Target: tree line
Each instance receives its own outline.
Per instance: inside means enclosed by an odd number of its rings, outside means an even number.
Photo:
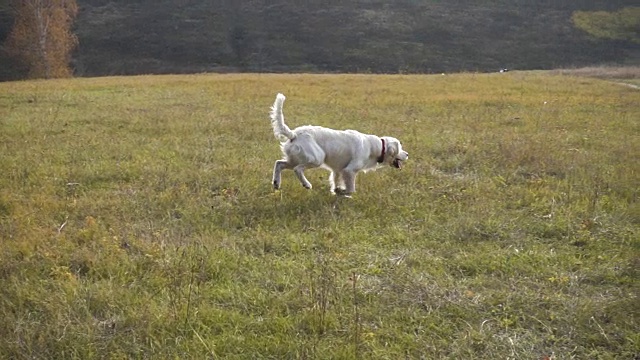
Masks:
[[[358,0],[350,1],[328,0],[209,0],[84,0],[80,8],[75,0],[7,0],[0,9],[0,80],[121,74],[217,71],[272,71],[418,73],[461,71],[489,71],[504,67],[535,69],[605,62],[637,62],[640,51],[640,8],[625,0],[601,1],[490,0],[479,3],[468,0],[437,1],[433,0]]]

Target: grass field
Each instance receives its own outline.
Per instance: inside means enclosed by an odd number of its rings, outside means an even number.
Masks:
[[[535,72],[511,72],[503,74],[465,74],[441,76],[241,75],[146,76],[0,83],[0,359],[263,359],[637,359],[640,355],[640,198],[640,91],[608,81]],[[358,177],[358,191],[351,200],[331,196],[325,170],[306,171],[315,189],[304,190],[291,172],[283,173],[283,190],[275,194],[270,185],[273,162],[281,156],[267,114],[277,92],[286,93],[285,115],[289,125],[315,124],[398,137],[411,157],[402,170],[384,169]]]

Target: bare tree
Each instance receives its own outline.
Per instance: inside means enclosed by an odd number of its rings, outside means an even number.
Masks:
[[[11,32],[8,37],[5,46],[9,53],[23,62],[29,68],[29,78],[51,78],[68,77],[72,75],[72,71],[70,67],[71,52],[77,44],[77,37],[70,31],[78,10],[76,0],[11,0],[15,14],[15,22]]]

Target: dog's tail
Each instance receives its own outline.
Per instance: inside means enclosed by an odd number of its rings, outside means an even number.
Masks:
[[[284,143],[287,139],[292,140],[296,137],[295,133],[284,123],[284,117],[282,109],[285,98],[284,94],[279,93],[271,109],[270,118],[271,116],[271,122],[274,132],[275,138]]]

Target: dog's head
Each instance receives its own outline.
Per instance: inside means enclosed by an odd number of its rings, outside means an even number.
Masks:
[[[403,164],[409,157],[408,153],[402,149],[402,145],[398,139],[391,137],[386,136],[383,137],[386,148],[383,163],[386,163],[395,168],[401,169]]]

